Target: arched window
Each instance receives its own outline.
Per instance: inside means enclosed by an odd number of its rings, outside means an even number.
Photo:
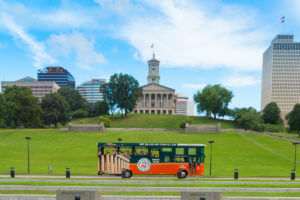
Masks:
[[[155,74],[155,67],[153,67],[152,70],[152,74]]]
[[[155,83],[155,78],[152,78],[152,83]]]

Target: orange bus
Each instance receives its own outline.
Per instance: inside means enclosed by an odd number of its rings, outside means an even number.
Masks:
[[[129,178],[133,175],[139,174],[142,175],[177,175],[178,178],[186,178],[187,175],[204,175],[204,149],[205,145],[201,144],[184,144],[162,143],[98,143],[98,175],[108,174],[122,175],[123,178]]]

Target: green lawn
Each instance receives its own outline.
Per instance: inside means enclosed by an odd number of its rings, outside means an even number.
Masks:
[[[157,115],[129,114],[127,118],[118,115],[111,117],[111,127],[116,128],[179,128],[180,124],[183,120],[187,118],[187,116],[173,115]],[[192,118],[194,124],[216,124],[217,122],[221,122],[223,128],[236,128],[236,124],[232,121],[228,120],[222,120],[205,117],[195,116],[189,116],[189,118]],[[72,121],[73,123],[88,124],[99,123],[99,117],[94,118],[90,118],[78,119]]]
[[[269,133],[272,134],[282,136],[291,138],[300,140],[300,135],[299,134],[291,133]]]
[[[94,133],[76,133],[51,129],[12,129],[8,130],[0,130],[0,174],[8,174],[10,167],[15,167],[17,174],[27,174],[27,144],[24,137],[29,135],[32,139],[30,142],[30,150],[31,174],[47,174],[49,164],[53,165],[53,174],[64,174],[67,167],[71,168],[71,174],[92,175],[96,174],[97,166],[97,142],[117,142],[117,138],[122,138],[123,142],[180,143],[200,143],[207,144],[209,140],[216,140],[213,149],[213,153],[212,176],[233,176],[233,170],[237,168],[240,172],[240,176],[279,176],[284,176],[288,177],[293,166],[294,156],[294,150],[292,142],[255,134],[241,133],[201,134],[186,134],[182,132],[116,132]],[[205,162],[206,174],[208,174],[209,160],[209,148],[206,148],[206,158]],[[300,164],[300,156],[298,156],[297,163]]]

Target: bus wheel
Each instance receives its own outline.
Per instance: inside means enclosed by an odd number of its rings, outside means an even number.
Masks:
[[[122,178],[131,178],[132,177],[132,173],[131,170],[125,170],[123,171],[122,172]]]
[[[187,177],[187,172],[184,170],[179,170],[177,174],[177,176],[179,179],[183,179]]]

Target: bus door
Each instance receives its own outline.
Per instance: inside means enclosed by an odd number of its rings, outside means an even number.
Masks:
[[[174,161],[173,160],[172,161],[173,157],[172,147],[163,147],[162,149],[161,147],[160,158],[161,161],[166,163]]]
[[[197,149],[194,147],[189,147],[187,150],[188,159],[189,167],[189,174],[192,175],[196,175],[197,173]]]

